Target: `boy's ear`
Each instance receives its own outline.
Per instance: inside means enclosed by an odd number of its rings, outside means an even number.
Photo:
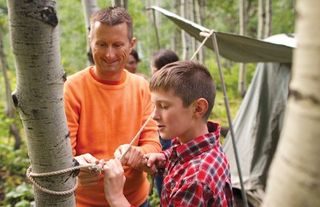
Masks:
[[[208,109],[208,104],[207,100],[203,98],[201,98],[197,99],[194,103],[194,115],[198,118],[203,118]]]

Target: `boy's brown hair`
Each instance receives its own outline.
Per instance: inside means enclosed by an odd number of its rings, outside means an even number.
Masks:
[[[205,121],[209,118],[211,111],[214,105],[216,91],[214,82],[207,68],[201,64],[191,61],[178,61],[166,65],[160,70],[157,71],[152,77],[150,83],[150,90],[153,91],[162,90],[166,92],[172,91],[175,95],[181,98],[185,107],[189,106],[196,100],[200,98],[206,99],[208,103],[208,110],[204,116]]]
[[[122,7],[107,7],[109,8],[102,9],[92,14],[91,18],[90,19],[90,27],[93,28],[94,23],[97,22],[97,21],[110,26],[119,25],[117,24],[126,23],[127,25],[128,31],[128,35],[129,41],[133,36],[133,32],[132,19],[131,17],[126,10]]]

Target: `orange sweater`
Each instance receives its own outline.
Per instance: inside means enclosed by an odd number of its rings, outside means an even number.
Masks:
[[[85,153],[89,153],[99,159],[111,159],[115,150],[120,145],[129,143],[152,111],[152,105],[150,99],[150,93],[147,81],[143,78],[123,70],[122,77],[120,82],[116,84],[107,84],[95,77],[92,66],[69,77],[65,84],[64,94],[65,108],[71,140],[71,143],[74,155],[80,155]],[[149,183],[144,172],[125,167],[126,182],[124,189],[124,194],[132,205],[138,206],[144,202],[147,198],[149,187]],[[79,187],[76,192],[77,207],[81,207],[108,206],[104,196],[103,183],[102,178],[97,186],[89,187]],[[135,145],[141,146],[144,153],[151,152],[157,152],[161,150],[156,130],[155,122],[153,120],[145,127]]]

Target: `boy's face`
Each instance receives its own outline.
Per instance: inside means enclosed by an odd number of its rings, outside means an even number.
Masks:
[[[177,137],[179,138],[180,142],[184,143],[194,138],[195,137],[194,108],[192,103],[189,107],[184,107],[183,104],[182,99],[174,94],[172,91],[166,92],[165,93],[163,90],[151,91],[151,99],[155,106],[155,113],[153,118],[157,123],[158,128],[160,136],[165,139],[171,139]]]

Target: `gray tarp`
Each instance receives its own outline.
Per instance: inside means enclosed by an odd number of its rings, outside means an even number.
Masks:
[[[217,39],[221,55],[231,60],[239,62],[275,62],[273,63],[258,63],[255,73],[244,99],[241,104],[233,123],[236,142],[236,146],[238,150],[244,185],[250,203],[258,207],[264,194],[268,169],[276,148],[282,127],[283,118],[288,95],[289,82],[291,74],[292,51],[295,46],[294,38],[286,35],[276,35],[262,41],[238,35],[217,32]],[[201,42],[204,38],[199,36],[199,31],[209,31],[207,28],[184,19],[172,13],[158,7],[151,7],[166,16],[180,27]],[[224,148],[230,162],[233,187],[240,189],[239,178],[232,146],[232,141],[228,133],[225,143]],[[212,49],[211,43],[206,45]]]
[[[244,36],[233,34],[220,32],[216,32],[215,31],[219,47],[219,51],[222,56],[230,60],[237,62],[269,62],[290,63],[292,58],[292,48],[286,46],[281,44],[273,44],[268,42],[255,39]],[[155,6],[150,7],[164,15],[172,21],[178,26],[185,31],[190,35],[200,41],[204,39],[199,33],[203,31],[209,32],[210,30],[200,25],[183,18],[177,15],[162,8]],[[206,46],[213,50],[213,47],[211,39],[206,42]]]
[[[254,203],[253,200],[260,202],[262,198],[266,183],[268,169],[276,148],[282,127],[282,122],[288,95],[289,82],[291,71],[289,64],[269,63],[258,63],[256,71],[250,86],[233,123],[234,130],[235,134],[236,144],[238,151],[242,175],[244,186],[248,195],[248,200]],[[240,189],[239,178],[230,137],[228,133],[224,148],[230,163],[233,187]]]

